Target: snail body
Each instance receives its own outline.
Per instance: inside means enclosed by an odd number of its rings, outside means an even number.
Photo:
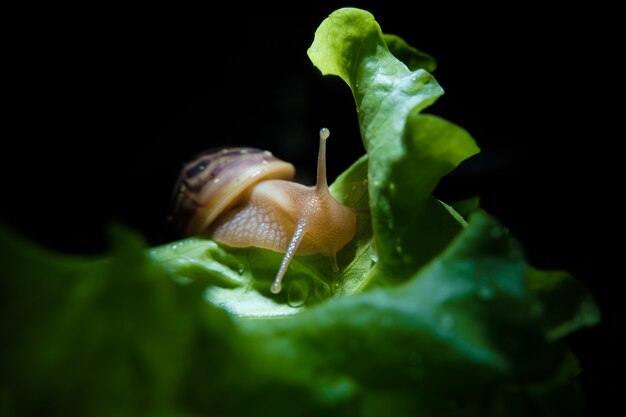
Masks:
[[[318,158],[317,184],[311,187],[290,181],[295,173],[294,166],[275,157],[270,153],[253,148],[231,148],[202,155],[184,167],[175,190],[177,192],[173,219],[185,236],[204,234],[221,243],[234,247],[260,247],[285,254],[271,288],[272,293],[280,293],[282,286],[282,280],[293,255],[323,254],[329,256],[333,269],[337,271],[336,254],[354,237],[356,230],[356,217],[353,209],[335,200],[329,192],[326,176],[325,151],[329,130],[323,128],[320,132],[320,146]]]

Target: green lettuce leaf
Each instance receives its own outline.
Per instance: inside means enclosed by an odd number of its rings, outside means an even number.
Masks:
[[[5,257],[0,290],[3,295],[1,333],[7,337],[0,360],[0,385],[4,416],[33,415],[44,410],[46,415],[163,415],[184,416],[223,415],[377,415],[383,412],[400,416],[421,415],[494,416],[581,415],[580,398],[574,376],[580,370],[557,329],[566,326],[568,331],[597,322],[598,314],[584,289],[564,273],[545,281],[528,266],[519,247],[495,219],[480,211],[471,216],[469,224],[442,254],[401,285],[338,298],[285,319],[237,318],[202,300],[206,286],[200,280],[181,282],[164,266],[154,262],[136,236],[119,230],[115,235],[113,253],[102,259],[69,258],[22,243],[10,233],[0,233],[0,251]],[[570,301],[556,300],[562,288],[566,288]]]
[[[529,284],[528,268],[518,244],[511,239],[499,223],[484,213],[479,212],[472,216],[469,225],[444,252],[406,282],[391,289],[380,289],[326,303],[287,320],[265,322],[243,321],[246,331],[263,335],[259,340],[270,345],[264,349],[285,367],[290,366],[294,375],[324,375],[324,379],[308,381],[310,388],[318,390],[320,398],[356,402],[373,414],[493,416],[506,415],[580,415],[581,406],[574,377],[578,372],[578,365],[564,343],[550,337],[552,322],[543,314],[545,306]],[[588,325],[598,319],[596,313],[581,305],[572,309],[573,304],[560,311],[568,315],[583,314]],[[578,297],[586,292],[578,287]],[[291,352],[288,358],[281,357],[286,352]]]
[[[1,414],[5,416],[24,416],[41,415],[54,416],[83,415],[95,416],[128,415],[182,415],[175,405],[181,382],[194,364],[188,354],[198,338],[212,338],[213,344],[204,343],[203,349],[207,355],[218,354],[228,357],[229,321],[227,314],[216,309],[209,312],[199,296],[201,289],[194,285],[181,286],[167,276],[161,268],[146,258],[144,244],[135,234],[117,228],[112,231],[113,250],[108,256],[97,259],[72,257],[46,251],[22,240],[0,226],[0,248],[2,267],[0,286],[2,317],[0,333],[3,337],[0,373]],[[204,384],[218,385],[208,379]]]
[[[390,52],[378,24],[369,12],[348,8],[336,11],[320,25],[307,55],[322,73],[340,76],[352,90],[357,106],[361,133],[369,158],[368,174],[370,203],[375,242],[380,258],[378,276],[395,281],[405,278],[442,250],[462,226],[449,210],[431,197],[432,192],[442,177],[451,171],[461,162],[480,151],[467,131],[438,117],[419,113],[444,93],[431,74],[421,68],[411,70]]]
[[[563,337],[600,319],[599,310],[585,287],[564,271],[539,271],[528,264],[518,243],[498,221],[480,209],[476,199],[448,205],[430,196],[440,179],[479,149],[465,130],[436,116],[419,113],[444,92],[428,71],[435,64],[399,40],[384,36],[370,12],[346,7],[331,14],[319,27],[308,55],[322,73],[341,76],[354,93],[366,154],[335,180],[331,190],[335,197],[359,211],[357,237],[337,256],[341,271],[333,274],[327,260],[319,256],[297,257],[289,268],[283,292],[275,296],[268,291],[282,255],[259,249],[231,249],[205,238],[191,238],[148,249],[132,231],[113,228],[111,253],[97,258],[71,257],[41,249],[0,225],[0,281],[2,350],[0,354],[0,415],[176,416],[240,415],[304,416],[444,415],[449,416],[582,416],[581,397],[575,376],[580,370]],[[406,65],[396,57],[411,60]]]

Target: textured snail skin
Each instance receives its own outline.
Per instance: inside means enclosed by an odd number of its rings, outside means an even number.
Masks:
[[[303,228],[304,235],[295,254],[304,255],[321,253],[332,257],[353,238],[356,230],[356,218],[352,209],[339,203],[326,191],[317,192],[315,187],[308,187],[294,182],[275,180],[268,180],[257,184],[244,197],[242,204],[236,206],[225,215],[219,218],[211,229],[211,236],[218,241],[234,247],[256,246],[283,253],[286,252],[299,220],[306,219]]]
[[[268,152],[253,148],[227,148],[217,152],[202,154],[183,168],[175,189],[174,223],[184,235],[208,234],[212,239],[233,247],[260,247],[285,254],[271,291],[280,293],[282,278],[294,254],[303,255],[320,253],[330,257],[333,268],[337,272],[336,253],[355,237],[356,230],[356,216],[354,210],[334,199],[329,191],[326,178],[325,153],[325,143],[329,133],[327,129],[321,129],[317,184],[309,187],[287,180],[292,179],[295,172],[293,165],[278,159]]]

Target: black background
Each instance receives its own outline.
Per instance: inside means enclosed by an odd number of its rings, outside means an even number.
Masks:
[[[257,146],[295,163],[300,182],[313,183],[318,131],[323,125],[331,129],[328,161],[330,181],[363,153],[354,104],[349,88],[338,78],[322,77],[305,55],[318,24],[338,6],[359,6],[373,13],[385,32],[400,34],[411,44],[437,57],[440,66],[434,74],[447,93],[427,111],[464,126],[474,137],[483,151],[442,181],[435,195],[448,200],[480,195],[483,207],[504,222],[521,242],[532,264],[540,268],[569,270],[595,294],[605,316],[602,325],[579,332],[569,340],[583,367],[581,377],[592,414],[606,412],[622,390],[624,324],[617,287],[624,279],[613,237],[621,239],[621,207],[612,201],[622,192],[617,185],[617,146],[624,134],[616,128],[617,106],[610,99],[619,98],[615,62],[619,55],[611,22],[614,12],[598,4],[548,10],[539,4],[523,3],[503,9],[389,2],[313,3],[290,7],[222,5],[219,10],[144,9],[30,10],[10,16],[15,26],[6,40],[3,85],[6,108],[1,158],[3,190],[0,219],[19,232],[52,249],[72,253],[101,253],[107,249],[107,226],[116,221],[140,232],[152,246],[171,239],[166,227],[172,187],[182,163],[204,148],[227,145]]]

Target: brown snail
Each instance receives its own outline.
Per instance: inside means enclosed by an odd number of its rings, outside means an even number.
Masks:
[[[317,185],[309,187],[291,181],[295,172],[293,165],[276,158],[269,152],[253,148],[227,148],[217,152],[203,154],[184,166],[175,189],[174,222],[184,235],[188,236],[206,233],[214,240],[232,247],[259,247],[285,253],[271,289],[274,294],[282,290],[282,279],[293,256],[320,253],[329,256],[333,269],[337,272],[336,254],[354,237],[356,230],[356,216],[353,209],[338,202],[329,192],[326,175],[326,141],[330,133],[328,129],[320,129],[320,141],[317,171]]]

